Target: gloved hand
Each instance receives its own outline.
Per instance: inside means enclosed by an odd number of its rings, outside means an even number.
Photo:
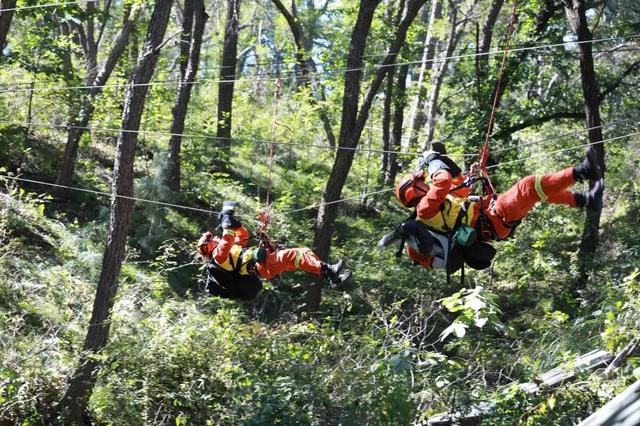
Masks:
[[[218,216],[218,218],[220,225],[223,230],[230,229],[236,229],[242,226],[240,222],[236,219],[234,215],[236,207],[238,203],[233,201],[224,201],[222,210]]]
[[[419,163],[420,167],[427,167],[432,160],[439,158],[440,155],[441,154],[433,150],[427,150],[429,151],[424,151],[421,155],[419,159]]]
[[[233,213],[229,213],[223,212],[220,216],[220,225],[223,230],[229,229],[234,230],[240,228],[242,225],[240,221],[234,217]]]
[[[197,252],[202,256],[206,258],[211,256],[212,253],[215,246],[215,244],[213,240],[214,238],[213,234],[209,231],[202,235],[197,244]]]
[[[419,166],[424,169],[426,168],[429,176],[432,176],[440,170],[446,170],[450,172],[453,178],[461,174],[461,169],[451,158],[436,151],[430,150],[423,152],[419,160]]]

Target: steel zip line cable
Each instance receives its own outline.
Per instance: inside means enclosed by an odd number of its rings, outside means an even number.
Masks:
[[[161,81],[145,83],[113,83],[101,85],[87,85],[34,88],[23,88],[12,90],[0,90],[0,94],[5,93],[30,92],[62,91],[77,90],[92,90],[111,87],[118,88],[123,88],[139,86],[145,86],[149,87],[158,86],[169,86],[179,84],[185,85],[188,84],[195,85],[224,83],[248,81],[275,82],[278,78],[282,80],[290,80],[298,77],[297,75],[289,76],[260,78],[260,75],[253,74],[226,80],[220,79],[210,79],[202,78],[196,81],[188,82],[181,82],[177,79],[172,79],[169,81]],[[509,52],[518,52],[585,43],[595,43],[615,40],[640,38],[640,33],[628,36],[622,36],[603,38],[586,41],[571,41],[567,42],[510,49]],[[315,71],[310,74],[312,75],[335,74],[360,71],[376,70],[380,69],[405,65],[412,65],[421,64],[423,61],[411,61],[382,65],[376,65],[364,67],[339,69],[321,72]],[[481,56],[488,56],[500,54],[504,54],[504,50],[458,55],[430,60],[429,62],[438,62],[446,60],[469,58],[473,58]]]
[[[98,195],[123,198],[172,208],[189,210],[203,212],[209,214],[215,214],[220,212],[159,201],[127,196],[82,188],[62,185],[4,174],[0,174],[0,178],[10,179],[16,181],[22,181],[46,186],[57,187],[83,192],[92,193]],[[501,163],[494,165],[488,166],[487,169],[493,169],[504,165],[535,159],[547,157],[558,153],[570,151],[601,143],[619,141],[633,136],[640,135],[640,132],[634,132],[628,134],[572,147],[553,151]],[[282,216],[306,210],[312,209],[320,205],[320,202],[305,207],[274,214],[273,216]],[[359,194],[354,196],[348,197],[330,202],[333,204],[339,203],[350,200],[362,198],[363,194]],[[395,186],[365,194],[363,196],[368,196],[391,191],[395,188]]]
[[[261,74],[234,75],[235,80],[224,80],[227,81],[242,81],[251,78],[251,82],[258,81],[272,81],[276,79],[278,75],[275,71],[269,71]],[[151,81],[156,83],[193,84],[205,84],[200,82],[214,83],[220,81],[218,77],[200,77],[197,81],[191,82],[181,82],[180,77],[174,77]],[[287,61],[283,62],[262,62],[250,64],[244,64],[245,67],[285,65],[298,65],[298,61]],[[306,77],[302,72],[294,69],[285,69],[277,73],[287,74],[287,76],[281,76],[282,79],[293,79]],[[594,50],[593,55],[602,53],[615,52],[640,51],[640,47],[628,47],[624,48],[617,48]],[[12,83],[1,83],[0,87],[32,86],[33,81],[20,81]],[[327,75],[331,75],[345,70],[345,68],[338,68],[334,69],[326,69],[322,72],[316,71],[316,77],[318,74]],[[220,65],[214,65],[206,67],[199,67],[199,72],[222,69],[224,67]],[[446,58],[434,58],[426,62],[437,63],[445,62]],[[547,56],[554,55],[564,55],[564,52],[543,52],[542,54]],[[329,64],[329,62],[316,62],[316,65],[322,65]],[[387,55],[364,55],[362,56],[376,57],[385,56]],[[473,60],[473,57],[461,58],[467,60]],[[126,83],[122,83],[115,86],[126,86]],[[30,91],[26,87],[23,91]],[[252,77],[257,76],[261,78],[252,78]],[[375,67],[374,64],[369,67]],[[461,50],[467,50],[466,48]],[[6,93],[1,91],[0,93]]]
[[[554,154],[571,151],[577,149],[599,144],[609,142],[625,139],[634,136],[640,135],[640,132],[634,132],[624,135],[610,138],[601,140],[602,141],[591,142],[573,147],[560,149],[552,151],[539,154],[532,155],[525,158],[521,158],[514,160],[504,162],[489,166],[487,166],[487,169],[494,169],[498,167],[519,162],[526,161],[530,159],[536,159],[548,157]]]
[[[423,154],[418,152],[407,152],[388,150],[381,150],[358,147],[343,147],[339,146],[333,147],[328,145],[308,144],[297,142],[286,142],[237,137],[227,138],[205,135],[166,132],[146,130],[129,130],[117,128],[105,128],[89,126],[70,126],[61,124],[28,122],[14,122],[0,119],[0,124],[28,127],[29,126],[68,130],[69,129],[79,129],[90,131],[109,133],[117,133],[122,132],[143,135],[166,136],[170,137],[175,136],[179,136],[188,139],[223,140],[246,142],[265,145],[272,144],[280,146],[284,146],[330,150],[345,150],[361,152],[368,152],[380,154],[393,154],[418,157]],[[584,132],[598,128],[605,128],[637,120],[637,118],[626,119],[601,125],[569,132],[538,140],[529,142],[513,147],[509,147],[494,151],[496,154],[507,151],[544,142],[555,140],[574,135],[578,135]],[[474,157],[478,154],[460,154],[452,153],[447,156],[454,157]],[[432,142],[443,142],[451,138],[447,137]]]
[[[399,155],[418,156],[422,153],[415,153],[396,151],[369,149],[358,147],[343,147],[339,146],[333,147],[328,145],[308,144],[297,142],[286,142],[236,137],[229,138],[206,135],[179,133],[175,133],[147,130],[129,130],[117,128],[105,128],[89,126],[72,126],[61,124],[30,122],[14,122],[0,119],[0,124],[19,126],[29,126],[68,130],[69,129],[79,129],[89,131],[95,131],[101,133],[117,133],[121,132],[138,134],[144,136],[148,135],[161,136],[178,136],[189,139],[222,140],[248,142],[267,145],[270,144],[308,148],[312,148],[328,150],[345,150],[363,152],[398,154]],[[448,154],[453,157],[460,156],[474,156],[477,154]],[[444,142],[449,138],[444,138],[433,142]]]
[[[0,9],[0,12],[13,11],[27,10],[40,9],[46,8],[63,6],[75,4],[97,3],[97,0],[83,0],[79,1],[67,2],[58,3],[54,3],[38,5],[26,6],[13,7],[13,8]]]

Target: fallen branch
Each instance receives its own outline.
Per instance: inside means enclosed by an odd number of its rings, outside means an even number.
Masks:
[[[633,352],[640,342],[640,337],[637,337],[627,344],[622,350],[614,359],[605,370],[604,373],[607,374],[611,373],[614,370],[620,367],[631,353]]]

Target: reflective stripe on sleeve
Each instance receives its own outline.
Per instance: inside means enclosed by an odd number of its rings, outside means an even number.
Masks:
[[[537,193],[539,197],[541,202],[546,202],[548,198],[544,191],[543,191],[541,183],[542,175],[536,175],[535,178],[534,185],[536,192]]]

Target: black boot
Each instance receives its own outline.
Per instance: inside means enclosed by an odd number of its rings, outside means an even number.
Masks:
[[[602,210],[603,200],[602,202],[604,187],[604,180],[599,178],[594,184],[592,188],[588,191],[577,193],[573,193],[575,198],[577,207],[584,207],[591,210],[598,211]]]
[[[577,181],[583,181],[585,180],[596,181],[602,177],[602,174],[599,166],[598,165],[596,155],[594,151],[589,150],[586,155],[585,160],[580,164],[574,168],[573,173],[574,179]]]
[[[379,241],[377,245],[378,248],[382,249],[410,236],[411,235],[404,230],[404,223],[397,227],[394,231],[387,234],[382,237]]]
[[[340,261],[332,265],[322,262],[321,266],[321,270],[322,276],[328,280],[331,287],[335,287],[339,285],[348,280],[351,275],[351,271],[343,271],[344,262],[341,259]]]

